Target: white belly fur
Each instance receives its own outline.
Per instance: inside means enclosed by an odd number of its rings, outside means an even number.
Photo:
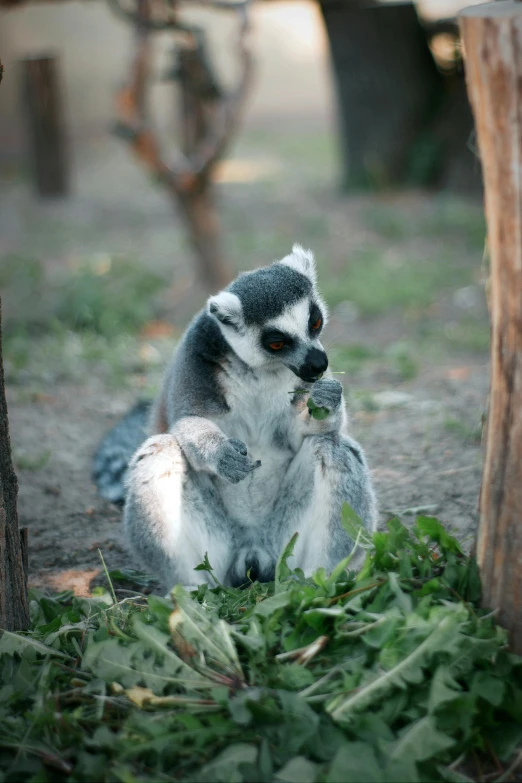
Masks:
[[[236,384],[234,389],[226,389],[231,411],[216,422],[228,437],[239,439],[247,445],[249,458],[254,462],[260,459],[261,465],[242,481],[234,485],[223,479],[218,479],[218,485],[225,507],[231,518],[248,527],[255,527],[269,518],[287,471],[288,465],[294,455],[290,448],[280,447],[274,443],[274,435],[277,427],[285,429],[291,426],[291,419],[294,414],[290,404],[291,397],[289,393],[295,384],[295,377],[289,370],[287,375],[274,377],[273,389],[259,389],[258,383]],[[281,417],[281,411],[286,411],[286,416]]]
[[[292,456],[290,452],[276,451],[260,453],[249,447],[248,450],[252,460],[260,459],[262,464],[257,468],[245,479],[237,484],[233,484],[223,479],[218,480],[219,489],[226,509],[231,518],[243,525],[255,527],[268,520],[279,492]]]

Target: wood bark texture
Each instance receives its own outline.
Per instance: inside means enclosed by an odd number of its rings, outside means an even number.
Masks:
[[[1,303],[0,298],[0,628],[14,631],[25,630],[29,624],[29,612],[27,592],[27,528],[20,531],[18,525],[17,504],[18,484],[12,461],[5,391],[2,350]]]
[[[460,16],[459,21],[464,47],[468,92],[474,113],[485,188],[485,205],[491,261],[491,314],[492,324],[490,405],[487,424],[485,456],[480,502],[480,518],[476,550],[483,581],[484,604],[500,610],[500,621],[510,632],[513,649],[522,654],[522,3],[504,0],[466,9]]]

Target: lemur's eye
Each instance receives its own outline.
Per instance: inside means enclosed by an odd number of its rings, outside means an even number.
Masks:
[[[323,318],[319,317],[316,322],[312,325],[312,329],[315,330],[319,329],[321,327],[322,323],[322,319]]]
[[[269,343],[269,346],[271,350],[277,351],[281,350],[284,346],[284,342],[282,341],[276,341],[278,342],[273,342]]]

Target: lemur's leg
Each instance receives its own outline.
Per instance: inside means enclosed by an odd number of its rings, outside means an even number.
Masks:
[[[280,552],[296,531],[299,535],[294,551],[294,556],[288,563],[293,567],[300,567],[308,576],[322,565],[328,572],[352,551],[354,543],[341,526],[341,511],[343,502],[348,502],[359,516],[369,532],[374,530],[376,518],[376,503],[369,470],[360,445],[348,436],[336,432],[323,435],[310,435],[305,438],[299,451],[293,459],[283,484],[273,519],[277,530],[275,540]]]
[[[193,585],[206,582],[214,584],[211,576],[206,571],[194,571],[195,566],[202,562],[206,552],[218,580],[224,582],[233,554],[232,531],[218,494],[208,473],[195,471],[189,463],[176,438],[169,433],[150,437],[134,455],[129,467],[127,491],[124,519],[127,540],[133,552],[153,574],[158,576],[165,588],[169,589],[175,584]]]

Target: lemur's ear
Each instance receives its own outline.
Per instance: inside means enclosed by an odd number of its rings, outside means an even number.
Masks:
[[[223,291],[209,298],[207,305],[208,313],[215,318],[222,324],[232,327],[237,331],[241,331],[244,327],[244,322],[241,302],[237,296],[227,291]]]
[[[316,278],[316,270],[314,257],[311,250],[306,250],[298,244],[294,244],[292,248],[292,253],[284,258],[281,262],[282,263],[293,268],[297,271],[306,276],[315,284]]]

